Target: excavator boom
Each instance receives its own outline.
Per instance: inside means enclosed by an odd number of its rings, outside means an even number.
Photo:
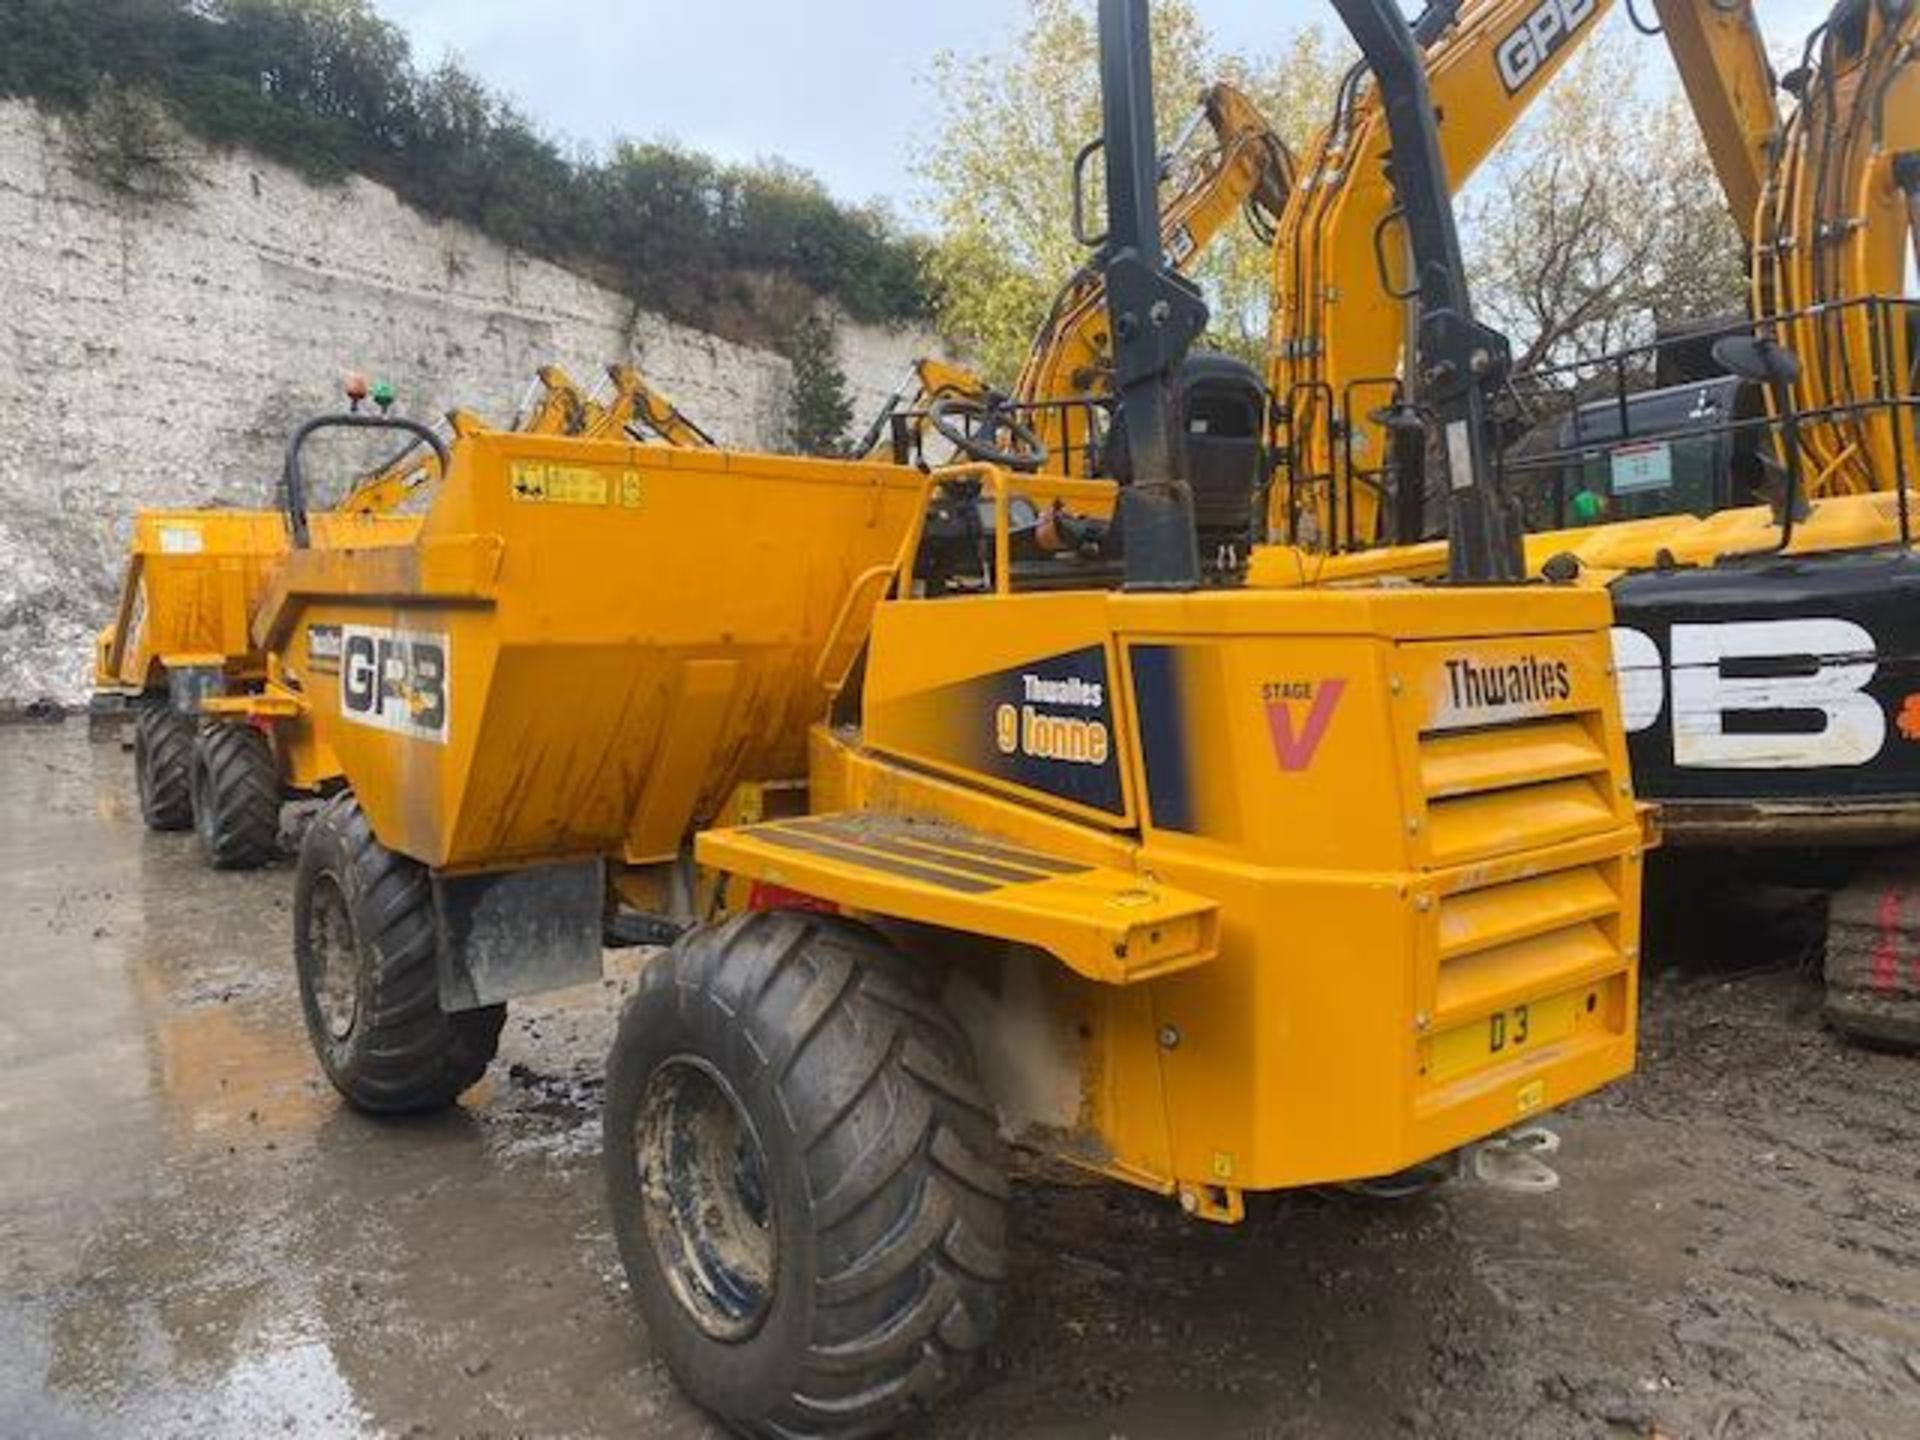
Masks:
[[[1784,129],[1779,155],[1755,218],[1751,306],[1757,320],[1786,316],[1775,337],[1797,355],[1801,372],[1791,394],[1795,411],[1817,419],[1801,434],[1807,497],[1812,498],[1894,489],[1899,476],[1920,477],[1911,418],[1884,404],[1913,369],[1920,338],[1881,301],[1907,293],[1920,219],[1920,6],[1841,0],[1807,43],[1807,62],[1789,80],[1800,99]]]
[[[1334,118],[1308,149],[1274,244],[1268,384],[1278,411],[1283,452],[1290,454],[1289,483],[1274,490],[1268,532],[1331,548],[1370,544],[1380,536],[1390,431],[1386,411],[1411,396],[1402,373],[1418,277],[1405,275],[1405,235],[1387,163],[1392,147],[1388,124],[1369,74],[1357,66],[1341,86]],[[1447,182],[1456,194],[1605,17],[1612,0],[1456,0],[1431,5],[1414,32],[1424,42],[1427,81],[1438,116],[1439,153]]]
[[[1783,130],[1776,96],[1776,81],[1751,0],[1718,0],[1708,5],[1692,0],[1653,0],[1654,9],[1735,222],[1749,245],[1755,240],[1759,206],[1775,164]]]

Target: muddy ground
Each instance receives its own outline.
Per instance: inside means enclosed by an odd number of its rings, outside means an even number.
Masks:
[[[295,1006],[288,953],[288,870],[233,877],[200,869],[189,837],[145,835],[133,808],[129,756],[76,721],[0,733],[0,1437],[705,1436],[711,1431],[676,1395],[630,1309],[602,1212],[597,1163],[598,1068],[622,980],[515,1010],[496,1069],[459,1112],[413,1124],[374,1123],[343,1110],[311,1064]],[[1694,926],[1648,983],[1639,1076],[1559,1117],[1561,1189],[1528,1197],[1465,1184],[1397,1204],[1308,1194],[1266,1205],[1237,1232],[1189,1225],[1165,1203],[1104,1188],[1029,1181],[1015,1190],[1016,1278],[990,1384],[930,1427],[932,1436],[1704,1436],[1920,1436],[1920,1061],[1847,1050],[1819,1027],[1804,911],[1772,899]]]

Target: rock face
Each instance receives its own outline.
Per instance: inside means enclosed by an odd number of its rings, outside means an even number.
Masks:
[[[785,359],[636,311],[625,297],[454,224],[431,220],[363,178],[324,188],[258,157],[183,144],[179,162],[190,176],[181,201],[136,201],[102,189],[77,168],[66,127],[22,102],[0,102],[0,504],[0,709],[45,697],[72,704],[86,694],[92,634],[109,615],[130,517],[139,506],[260,505],[271,499],[286,435],[301,418],[338,407],[340,375],[355,368],[395,386],[398,412],[432,420],[456,403],[505,424],[525,400],[537,365],[559,362],[585,384],[597,380],[607,362],[628,357],[723,443],[777,449],[786,423],[791,370]],[[862,427],[933,339],[923,333],[841,328],[841,360],[855,393],[856,424]]]

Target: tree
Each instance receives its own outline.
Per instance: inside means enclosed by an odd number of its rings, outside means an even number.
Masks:
[[[1096,31],[1088,0],[1030,0],[1026,22],[999,54],[936,55],[930,76],[937,98],[935,136],[916,160],[916,171],[931,193],[936,240],[926,260],[937,320],[945,337],[974,355],[991,378],[1009,383],[1056,293],[1088,256],[1073,238],[1070,176],[1074,155],[1101,130]],[[1340,61],[1317,28],[1300,32],[1272,59],[1256,64],[1219,56],[1189,0],[1163,0],[1152,12],[1156,108],[1165,141],[1185,121],[1206,84],[1228,79],[1246,88],[1282,137],[1295,141],[1319,123],[1329,110]],[[1218,241],[1197,274],[1213,305],[1216,343],[1257,349],[1265,337],[1267,264],[1264,247],[1238,226]],[[1096,164],[1090,201],[1096,227],[1101,202]]]
[[[101,91],[69,125],[70,149],[77,168],[109,191],[129,199],[158,203],[184,200],[196,175],[189,153],[163,101],[144,89],[127,88]]]
[[[790,407],[791,440],[800,454],[826,456],[843,455],[847,447],[847,434],[853,418],[853,403],[845,373],[838,359],[838,334],[832,321],[817,313],[806,316],[791,333],[785,349],[794,371]]]
[[[1640,100],[1636,71],[1642,59],[1631,38],[1617,33],[1597,40],[1556,79],[1537,112],[1507,141],[1462,202],[1464,240],[1475,301],[1482,318],[1507,331],[1515,346],[1516,370],[1583,360],[1653,339],[1656,324],[1740,312],[1745,296],[1743,248],[1689,109],[1680,95]]]

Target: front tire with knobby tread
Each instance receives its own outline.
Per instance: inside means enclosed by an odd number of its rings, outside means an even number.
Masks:
[[[886,1433],[968,1381],[996,1327],[1006,1256],[1005,1154],[963,1032],[928,993],[916,967],[873,931],[836,917],[776,910],[696,929],[647,967],[621,1018],[609,1063],[603,1141],[613,1228],[650,1340],[691,1398],[747,1434],[774,1437],[852,1437]],[[696,1130],[654,1124],[663,1075],[709,1072],[742,1113],[738,1130],[764,1151],[764,1185],[756,1183],[767,1264],[753,1275],[763,1303],[734,1333],[718,1336],[689,1303],[687,1278],[674,1274],[679,1257],[711,1254],[711,1246],[660,1243],[657,1216],[677,1198],[667,1185],[689,1173],[674,1146]],[[695,1285],[693,1293],[724,1296],[732,1286]]]
[[[196,725],[193,718],[174,707],[164,695],[142,700],[135,716],[134,753],[136,782],[143,821],[149,829],[159,832],[174,832],[189,829],[194,823],[192,795],[194,750]]]
[[[249,724],[217,722],[203,726],[196,739],[194,755],[194,823],[206,861],[217,870],[243,870],[264,867],[278,857],[281,786],[278,764],[267,735]]]
[[[443,1109],[482,1078],[496,1052],[506,1012],[504,1004],[448,1014],[440,1005],[437,926],[428,869],[381,846],[350,791],[329,802],[303,838],[294,882],[294,938],[300,997],[310,1040],[328,1078],[350,1105],[378,1115]]]

